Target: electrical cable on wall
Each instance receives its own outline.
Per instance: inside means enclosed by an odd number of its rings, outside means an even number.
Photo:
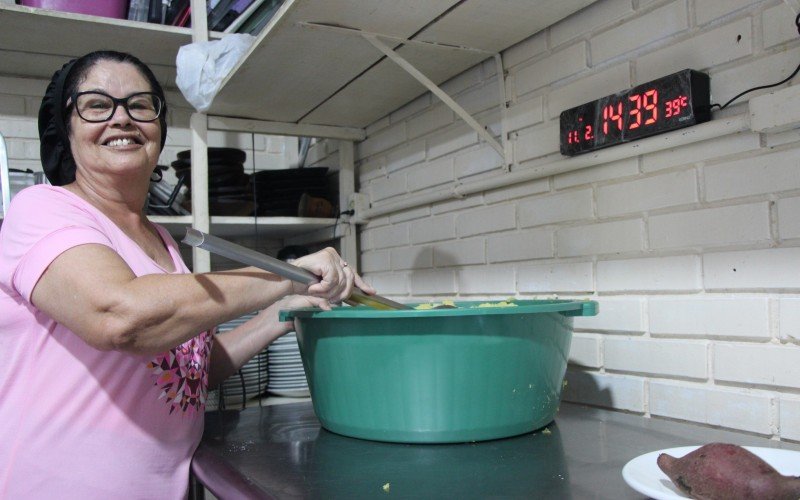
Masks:
[[[721,110],[725,108],[733,102],[746,94],[755,91],[775,87],[783,84],[789,81],[797,75],[800,70],[800,65],[798,65],[792,73],[788,77],[781,81],[773,84],[765,85],[752,88],[738,94],[723,105],[717,104],[711,104],[710,109],[718,108]],[[798,14],[795,19],[795,24],[800,35],[800,14]]]

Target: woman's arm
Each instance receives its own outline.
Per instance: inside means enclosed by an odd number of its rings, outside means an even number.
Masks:
[[[252,311],[263,309],[289,294],[308,293],[324,298],[318,305],[328,308],[328,302],[339,302],[348,296],[355,282],[369,293],[374,291],[345,266],[336,252],[331,249],[323,250],[296,262],[321,277],[321,282],[306,289],[304,285],[294,284],[271,273],[254,268],[246,268],[232,271],[176,275],[158,274],[136,277],[124,261],[111,248],[96,244],[86,244],[69,249],[54,260],[39,280],[32,293],[32,301],[35,306],[77,334],[89,344],[99,349],[124,351],[146,354],[158,353],[176,346],[203,331]]]
[[[279,322],[279,310],[284,309],[294,309],[302,307],[324,307],[324,299],[308,296],[292,295],[280,300],[262,311],[255,317],[238,327],[215,337],[214,343],[211,354],[211,363],[209,375],[209,387],[213,388],[233,374],[246,363],[281,335],[293,330],[292,322]]]

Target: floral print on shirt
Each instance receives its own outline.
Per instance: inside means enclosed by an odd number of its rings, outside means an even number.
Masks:
[[[213,337],[207,331],[169,351],[158,356],[147,364],[156,379],[154,384],[162,390],[159,399],[164,399],[169,406],[171,415],[177,408],[184,412],[203,412],[208,390],[208,365]]]

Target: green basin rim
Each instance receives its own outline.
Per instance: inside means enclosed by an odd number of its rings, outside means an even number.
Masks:
[[[303,308],[292,310],[281,310],[279,316],[280,321],[288,321],[297,318],[301,319],[310,318],[345,318],[349,319],[358,318],[379,318],[452,317],[521,314],[550,313],[554,312],[561,313],[567,316],[595,316],[598,312],[598,302],[589,300],[514,300],[515,307],[474,307],[480,304],[500,301],[472,301],[454,302],[456,308],[435,309],[379,310],[366,306],[346,307],[335,307],[329,311],[325,311],[319,308]],[[418,303],[407,304],[414,308]],[[427,304],[433,302],[421,302]]]

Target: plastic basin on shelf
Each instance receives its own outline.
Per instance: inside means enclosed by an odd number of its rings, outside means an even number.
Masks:
[[[58,11],[92,15],[113,18],[124,19],[126,16],[129,2],[126,0],[22,0],[21,4],[26,6]]]
[[[437,443],[479,441],[508,437],[534,431],[552,422],[558,408],[572,335],[573,316],[591,316],[598,313],[595,301],[532,300],[515,302],[515,307],[477,307],[481,302],[457,302],[455,309],[381,311],[362,306],[334,308],[331,312],[313,308],[279,312],[282,321],[295,320],[298,341],[315,412],[324,428],[343,435],[371,440],[412,443]]]

